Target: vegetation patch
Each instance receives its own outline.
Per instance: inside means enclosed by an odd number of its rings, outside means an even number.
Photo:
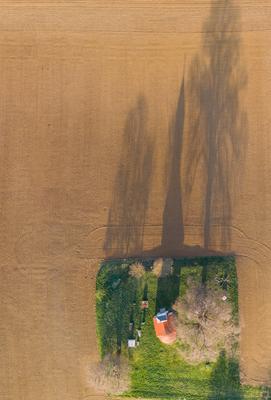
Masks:
[[[125,397],[173,399],[261,399],[261,389],[242,386],[240,382],[238,354],[238,291],[236,270],[233,257],[210,257],[190,259],[164,259],[143,261],[133,260],[125,260],[105,262],[102,266],[97,277],[96,305],[97,311],[97,332],[101,357],[100,365],[96,369],[96,382],[102,381],[106,369],[112,382],[104,391],[112,394],[121,393]],[[154,316],[161,318],[171,315],[178,338],[170,345],[164,343],[159,335],[168,335],[166,321],[158,321],[160,333],[154,323]]]

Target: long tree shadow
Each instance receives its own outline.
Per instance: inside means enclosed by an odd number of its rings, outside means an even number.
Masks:
[[[135,107],[131,109],[127,117],[124,132],[119,165],[114,188],[112,202],[108,218],[106,238],[104,245],[104,250],[108,256],[121,255],[122,257],[141,254],[143,250],[143,241],[145,218],[147,210],[152,177],[153,149],[153,143],[148,135],[146,128],[147,116],[147,106],[143,96],[139,96]]]
[[[246,74],[240,63],[240,16],[238,8],[233,6],[232,0],[213,0],[209,17],[204,25],[204,34],[201,53],[194,58],[191,65],[188,80],[188,90],[190,101],[189,128],[185,159],[184,184],[186,201],[190,202],[190,196],[197,182],[197,174],[199,170],[203,181],[203,196],[202,200],[203,220],[203,248],[208,249],[215,238],[217,243],[225,250],[230,249],[231,239],[232,208],[235,188],[238,183],[246,149],[247,123],[246,113],[242,110],[240,102],[240,92],[245,86],[247,82]],[[217,226],[214,232],[213,226]]]
[[[221,351],[221,352],[215,366],[214,370],[212,371],[210,383],[211,383],[211,393],[208,398],[208,400],[240,400],[244,398],[240,381],[239,367],[238,362],[234,359],[228,358],[225,351]]]
[[[162,308],[166,308],[167,310],[171,310],[180,293],[180,281],[181,265],[174,265],[172,273],[166,276],[162,276],[158,278],[157,284],[156,301],[156,311]]]
[[[242,169],[246,148],[247,122],[246,114],[242,109],[240,103],[240,92],[245,87],[247,79],[240,60],[240,36],[238,32],[240,23],[239,9],[233,6],[232,0],[212,0],[210,15],[202,27],[204,32],[201,52],[193,59],[186,77],[184,72],[176,108],[169,133],[168,160],[165,171],[167,178],[167,188],[163,213],[163,225],[160,245],[147,251],[144,250],[144,227],[152,178],[152,165],[154,146],[146,131],[147,107],[143,97],[139,97],[136,105],[127,116],[121,153],[121,159],[116,178],[112,202],[107,225],[108,226],[104,248],[107,256],[114,257],[138,256],[147,258],[152,256],[189,257],[228,254],[232,253],[231,242],[232,207],[238,174]],[[203,187],[197,209],[202,210],[202,246],[189,246],[184,243],[184,226],[183,203],[189,204],[193,199],[194,189],[198,194],[199,186]],[[216,249],[221,248],[220,252],[212,250],[214,242]]]
[[[180,175],[182,150],[183,146],[184,121],[185,117],[185,88],[184,75],[181,86],[175,116],[170,130],[169,143],[169,148],[168,152],[169,156],[169,161],[167,173],[168,186],[165,204],[163,214],[163,223],[161,243],[161,248],[170,253],[178,248],[183,247],[184,241],[183,209],[182,204],[181,182]]]

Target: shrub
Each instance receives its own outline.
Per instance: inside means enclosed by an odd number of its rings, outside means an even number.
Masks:
[[[145,273],[145,269],[143,265],[139,262],[133,263],[135,264],[130,265],[129,270],[129,275],[137,279],[139,279],[143,277]]]

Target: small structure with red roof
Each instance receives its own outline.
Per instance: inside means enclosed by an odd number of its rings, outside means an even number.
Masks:
[[[148,300],[142,300],[141,305],[141,309],[148,309],[149,303],[148,305]]]
[[[165,309],[160,309],[160,310],[153,318],[154,326],[156,334],[160,341],[166,344],[172,344],[176,339],[176,330],[174,321],[174,317],[173,313],[168,311]]]

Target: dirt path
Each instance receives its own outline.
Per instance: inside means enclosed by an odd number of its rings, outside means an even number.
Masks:
[[[241,354],[244,380],[248,382],[270,382],[271,358],[271,321],[269,314],[271,303],[271,205],[270,72],[270,27],[271,9],[267,0],[214,1],[212,8],[210,0],[157,1],[154,7],[150,1],[90,1],[51,1],[6,1],[1,3],[0,68],[1,101],[0,108],[0,208],[1,212],[0,243],[1,282],[0,397],[6,400],[84,400],[97,398],[87,380],[88,365],[97,355],[94,300],[96,272],[100,258],[115,256],[162,254],[167,255],[203,254],[212,252],[235,253],[238,257],[242,337]]]

